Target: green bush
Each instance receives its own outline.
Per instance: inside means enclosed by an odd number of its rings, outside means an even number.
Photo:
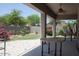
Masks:
[[[48,32],[50,31],[47,31],[46,34],[50,36],[52,36],[52,31]]]
[[[64,35],[64,31],[62,30],[60,30],[58,34],[59,35]]]

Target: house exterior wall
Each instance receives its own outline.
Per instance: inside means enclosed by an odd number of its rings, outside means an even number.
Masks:
[[[36,33],[36,32],[40,34],[40,26],[31,26],[30,29],[31,33]]]

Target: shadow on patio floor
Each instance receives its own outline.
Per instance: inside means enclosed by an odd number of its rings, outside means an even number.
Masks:
[[[75,45],[76,41],[71,41],[73,42],[66,40],[68,41],[63,42],[62,52],[62,56],[79,56],[79,53]],[[41,45],[36,48],[22,55],[25,56],[41,56]],[[51,51],[52,54],[48,55],[46,51],[45,53],[46,50],[47,52],[47,46],[44,46],[44,53],[45,56],[53,56],[53,54]],[[59,56],[59,47],[60,47],[58,43],[57,49],[58,47],[57,52],[57,56]],[[51,50],[53,49],[53,53],[54,51],[54,43],[50,45],[53,47]]]

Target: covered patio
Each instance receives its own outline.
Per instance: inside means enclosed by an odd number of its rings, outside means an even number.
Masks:
[[[79,31],[78,33],[79,28],[78,30],[79,24],[79,4],[77,3],[24,3],[24,5],[27,5],[32,8],[41,13],[41,20],[40,18],[41,22],[40,21],[41,25],[40,23],[41,31],[41,36],[40,40],[34,40],[36,41],[29,40],[25,41],[27,40],[20,41],[22,40],[12,41],[13,42],[7,41],[6,43],[6,40],[2,41],[1,44],[5,47],[0,49],[0,50],[4,49],[5,50],[0,52],[2,53],[3,51],[4,56],[8,55],[8,56],[12,55],[23,56],[79,56]],[[71,21],[72,20],[76,20],[76,23],[74,28],[73,26],[75,33],[72,33],[72,29],[71,32],[65,32],[65,30],[63,36],[61,35],[57,35],[58,29],[57,31],[57,21],[59,21],[60,20],[67,20]],[[52,23],[53,21],[53,24],[49,25],[51,24],[47,24],[49,19],[47,21],[48,16],[51,19],[49,20],[54,20],[50,22]],[[58,25],[58,28],[61,29],[62,25],[64,25],[64,23],[63,21],[63,24],[60,25]],[[50,33],[48,33],[50,35],[47,35],[47,31],[47,27],[50,27],[48,28]],[[9,51],[10,53],[7,52]],[[52,26],[52,30],[51,28]],[[12,50],[13,48],[13,52]],[[22,49],[19,49],[20,48]]]
[[[78,8],[79,4],[77,3],[32,3],[28,4],[24,4],[27,5],[40,12],[41,14],[41,36],[40,41],[41,39],[41,46],[36,48],[36,49],[33,50],[23,55],[26,56],[37,56],[35,55],[42,56],[78,56],[79,54],[79,43],[78,36],[79,36],[78,32],[79,28],[78,30],[79,24],[79,19],[78,21],[79,17],[79,6]],[[70,19],[70,20],[75,19],[77,21],[76,28],[76,32],[74,36],[76,37],[74,38],[72,37],[72,33],[70,38],[66,38],[66,34],[63,38],[61,37],[57,37],[56,34],[56,21],[63,19],[61,20]],[[54,27],[53,31],[54,37],[47,37],[46,34],[46,28],[47,24],[46,26],[47,19],[46,21],[47,17],[47,14],[48,15],[54,19],[54,25],[53,29]]]

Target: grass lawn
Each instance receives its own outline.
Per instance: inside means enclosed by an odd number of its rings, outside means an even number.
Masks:
[[[11,36],[11,40],[22,40],[35,39],[40,39],[40,34],[39,34],[29,33],[31,34],[27,34],[23,36],[24,35],[13,35]]]

